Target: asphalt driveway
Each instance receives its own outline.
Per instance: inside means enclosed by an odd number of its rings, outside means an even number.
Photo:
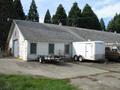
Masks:
[[[43,76],[52,78],[63,79],[69,79],[71,84],[80,88],[80,89],[82,88],[84,90],[120,90],[120,63],[115,63],[101,64],[92,62],[88,62],[78,63],[80,62],[74,63],[66,63],[56,64],[46,63],[42,64],[38,62],[27,62],[20,60],[12,58],[2,58],[4,59],[0,59],[0,73],[9,74],[19,74],[36,75]]]
[[[102,64],[91,62],[81,62],[83,63],[79,63],[79,65],[85,65],[83,66],[93,67],[99,69],[106,70],[109,72],[105,73],[93,75],[90,75],[86,77],[87,76],[83,77],[80,77],[72,79],[71,80],[71,84],[72,84],[80,88],[83,88],[83,90],[120,90],[120,62],[110,62],[107,64]]]
[[[38,62],[27,62],[20,60],[19,60],[12,58],[10,59],[6,58],[4,59],[0,59],[0,73],[11,74],[23,74],[38,75],[54,78],[62,79],[67,78],[72,78],[85,76],[98,74],[108,72],[108,71],[100,69],[94,68],[95,67],[90,67],[86,66],[73,63],[69,63],[55,64],[49,64],[51,63],[47,64],[49,63],[42,64]]]

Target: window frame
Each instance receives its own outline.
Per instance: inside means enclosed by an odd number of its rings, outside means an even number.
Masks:
[[[70,54],[70,45],[69,44],[65,44],[65,54],[69,55]],[[68,47],[67,46],[68,46]],[[67,48],[66,47],[67,47]]]
[[[30,54],[37,54],[37,43],[30,43]],[[35,48],[35,51],[34,51]],[[33,45],[33,46],[32,46]],[[35,45],[35,46],[34,45]],[[34,47],[33,46],[34,46]]]
[[[48,54],[50,54],[54,55],[55,51],[55,44],[53,43],[49,43],[48,46]],[[53,45],[52,49],[53,48],[52,52],[51,50],[50,47],[51,49],[50,45]]]

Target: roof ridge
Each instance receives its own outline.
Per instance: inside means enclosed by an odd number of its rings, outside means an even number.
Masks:
[[[108,33],[118,35],[120,35],[120,34],[111,32],[99,31],[100,30],[91,29],[83,28],[79,27],[67,26],[62,25],[62,26],[55,24],[43,23],[30,21],[26,20],[22,20],[14,19],[14,21],[20,21],[33,23],[41,24],[46,25],[50,25],[59,27],[63,27],[74,28],[79,30],[79,29],[87,31],[85,30],[87,30],[91,32],[94,31],[95,32]]]

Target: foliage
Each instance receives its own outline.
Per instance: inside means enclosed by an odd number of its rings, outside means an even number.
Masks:
[[[105,24],[103,18],[101,18],[100,22],[102,30],[105,31],[106,31]]]
[[[93,29],[97,30],[101,30],[101,26],[97,17],[91,8],[88,4],[86,4],[83,10],[82,15],[83,16],[82,25],[80,25],[84,28]]]
[[[116,14],[116,16],[114,16],[114,18],[110,21],[108,25],[107,30],[111,32],[115,32],[120,33],[120,14]]]
[[[48,9],[45,15],[44,22],[45,23],[51,23],[51,16],[49,11]]]
[[[79,27],[80,25],[80,24],[81,10],[79,8],[77,3],[75,2],[72,7],[68,15],[68,19],[67,24],[70,26],[75,26]]]
[[[12,18],[10,19],[14,18],[15,13],[14,15],[13,5],[13,1],[11,0],[0,0],[0,47],[4,49],[6,42],[9,30],[11,25],[11,21],[8,21],[8,18]]]
[[[51,23],[56,24],[62,23],[62,25],[66,25],[67,24],[66,20],[67,22],[67,15],[63,6],[62,5],[61,3],[58,7],[56,12],[54,16],[53,14],[52,21],[53,22]]]
[[[25,20],[25,16],[22,5],[20,0],[15,0],[13,4],[14,4],[15,17],[15,19],[18,19]]]
[[[30,6],[29,12],[28,13],[27,20],[34,21],[35,22],[39,22],[39,15],[37,9],[37,7],[34,0],[32,0],[32,2]]]

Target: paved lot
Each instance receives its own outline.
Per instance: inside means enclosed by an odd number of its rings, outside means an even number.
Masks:
[[[81,76],[85,76],[97,74],[108,72],[108,71],[100,69],[94,68],[95,67],[90,67],[82,65],[70,63],[54,64],[47,64],[49,63],[42,64],[38,62],[27,62],[15,59],[0,59],[0,73],[11,74],[24,74],[39,75],[55,78],[63,79],[66,78],[73,78]]]
[[[71,80],[71,84],[72,84],[80,88],[83,88],[83,90],[120,90],[120,62],[111,62],[107,64],[100,64],[92,62],[85,62],[81,63],[77,63],[80,65],[89,66],[87,67],[92,67],[100,69],[109,71],[110,72],[94,75],[90,75],[86,77],[80,77],[72,79]]]
[[[105,64],[101,64],[92,62],[84,62],[80,63],[78,62],[74,63],[54,64],[49,63],[41,64],[38,62],[26,62],[24,61],[11,58],[12,59],[4,58],[5,59],[0,59],[0,73],[9,74],[24,74],[35,75],[46,76],[46,77],[62,79],[69,78],[71,83],[72,84],[78,87],[83,89],[84,90],[120,90],[120,63],[117,62]]]

